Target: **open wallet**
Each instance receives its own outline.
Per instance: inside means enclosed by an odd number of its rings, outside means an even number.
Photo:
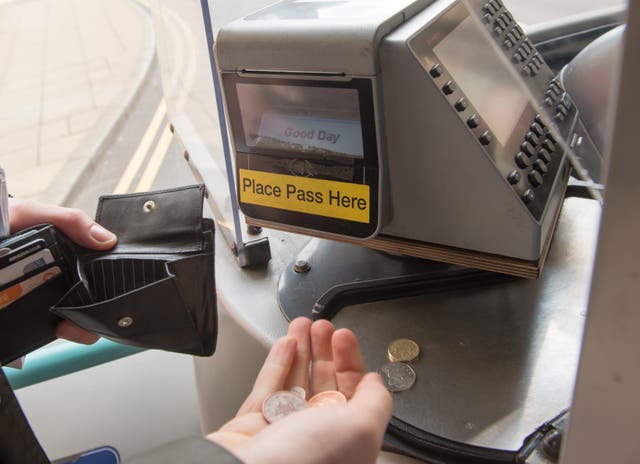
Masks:
[[[217,317],[214,272],[214,221],[202,217],[205,188],[201,185],[152,192],[100,197],[95,221],[117,235],[117,245],[106,253],[79,247],[52,225],[44,224],[20,231],[0,242],[0,313],[0,364],[4,365],[55,339],[55,328],[61,319],[69,320],[84,329],[117,342],[147,348],[204,356],[214,354],[217,336]]]

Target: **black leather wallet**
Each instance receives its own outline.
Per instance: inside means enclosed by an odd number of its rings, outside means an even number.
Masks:
[[[15,255],[26,244],[39,249],[26,261],[18,261],[21,269],[42,253],[46,256],[39,266],[0,286],[0,307],[4,294],[36,276],[38,286],[0,310],[0,363],[5,364],[55,339],[55,327],[62,317],[85,329],[115,341],[131,345],[203,356],[211,355],[215,350],[217,335],[217,321],[214,270],[214,222],[202,217],[204,186],[199,185],[153,192],[106,196],[100,197],[96,221],[119,236],[116,247],[105,253],[79,247],[51,225],[41,225],[23,231],[0,244],[0,249],[11,250],[0,258],[0,278],[3,259]]]

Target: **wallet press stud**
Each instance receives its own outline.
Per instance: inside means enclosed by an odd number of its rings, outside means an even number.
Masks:
[[[125,316],[121,318],[120,318],[117,323],[119,327],[124,328],[131,326],[133,323],[133,318],[129,316]]]
[[[155,209],[156,205],[154,201],[150,200],[144,203],[143,208],[144,212],[149,213]]]

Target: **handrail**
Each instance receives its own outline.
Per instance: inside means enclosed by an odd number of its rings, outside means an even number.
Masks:
[[[28,355],[23,369],[3,368],[7,378],[13,388],[18,389],[59,377],[102,364],[145,351],[144,348],[134,347],[120,344],[105,339],[101,339],[93,345],[82,345],[69,342],[57,344],[40,349]]]

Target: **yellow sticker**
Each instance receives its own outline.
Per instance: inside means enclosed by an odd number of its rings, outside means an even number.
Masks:
[[[370,190],[368,185],[356,184],[303,177],[240,169],[239,176],[239,182],[240,202],[321,216],[342,219],[364,223],[370,223]]]

